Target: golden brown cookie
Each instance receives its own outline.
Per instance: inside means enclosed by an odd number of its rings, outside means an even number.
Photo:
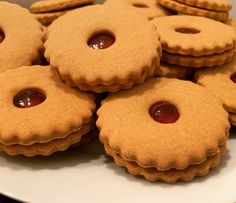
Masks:
[[[219,11],[227,11],[231,9],[232,7],[232,6],[228,0],[177,0],[177,1],[187,5],[191,5],[192,6],[201,8],[210,10]]]
[[[179,16],[167,16],[158,18],[151,21],[156,27],[161,36],[161,42],[163,51],[163,55],[161,60],[169,63],[184,66],[200,67],[209,66],[221,65],[231,60],[234,54],[234,50],[236,39],[236,35],[235,30],[231,27],[220,22],[215,21],[204,17],[180,15]]]
[[[162,180],[166,182],[174,182],[178,180],[188,181],[199,175],[207,175],[208,169],[217,165],[220,157],[220,151],[224,149],[228,135],[229,128],[228,113],[224,110],[222,102],[200,86],[188,81],[184,81],[175,79],[158,78],[156,79],[151,79],[142,85],[110,95],[103,101],[101,106],[97,113],[98,115],[97,125],[100,130],[100,140],[105,146],[107,153],[113,156],[118,164],[128,168],[131,173],[137,175],[143,175],[147,180],[151,181]]]
[[[0,92],[5,95],[1,102],[1,116],[0,120],[1,124],[0,129],[0,149],[10,154],[22,154],[27,156],[44,155],[48,155],[56,151],[62,151],[66,149],[72,144],[79,142],[82,136],[92,129],[94,121],[93,114],[95,109],[94,96],[74,90],[60,81],[55,71],[48,66],[26,66],[4,72],[0,74]]]
[[[132,10],[146,17],[150,20],[157,17],[165,16],[173,14],[173,11],[170,10],[163,7],[155,0],[106,0],[104,4],[106,6],[108,6],[114,9],[128,10]]]
[[[48,25],[50,24],[59,17],[63,15],[68,11],[66,10],[62,11],[58,11],[49,13],[38,13],[32,15],[40,22],[40,23],[44,25]]]
[[[229,16],[229,13],[226,11],[217,11],[205,9],[187,5],[179,2],[175,0],[159,0],[159,2],[162,6],[184,14],[200,16],[209,18],[220,21],[227,21]]]
[[[236,56],[235,56],[232,62],[228,64],[221,66],[220,66],[215,69],[209,69],[197,71],[195,77],[196,82],[201,85],[207,89],[217,97],[223,101],[225,109],[229,112],[232,113],[236,113],[236,86],[235,82],[236,82],[235,76],[236,70]]]
[[[130,11],[113,10],[105,6],[97,5],[82,8],[78,11],[73,11],[63,16],[49,27],[49,31],[48,38],[45,44],[45,56],[53,67],[57,69],[62,79],[72,86],[75,86],[83,90],[88,90],[98,92],[102,92],[107,91],[114,92],[122,89],[131,88],[133,85],[143,83],[145,79],[153,75],[156,69],[159,65],[161,53],[159,35],[156,31],[154,26],[148,22],[147,18]]]
[[[88,4],[91,4],[95,2],[95,0],[42,0],[34,2],[31,6],[31,12],[34,13],[47,13],[53,11],[59,11],[80,6]]]
[[[181,67],[183,66],[172,65],[165,63],[161,63],[160,68],[157,68],[156,75],[160,77],[175,78],[184,79],[188,77],[188,76],[191,75],[191,71],[192,72],[191,68]]]
[[[26,9],[18,5],[0,1],[0,54],[0,73],[8,69],[17,68],[23,65],[31,65],[35,63],[39,60],[39,56],[42,51],[43,47],[43,42],[44,34],[43,29],[41,26]]]
[[[199,68],[206,67],[210,67],[218,65],[222,65],[229,62],[233,59],[233,57],[235,54],[235,49],[230,49],[232,50],[226,51],[220,54],[216,54],[204,56],[190,56],[178,54],[172,54],[164,51],[162,54],[162,56],[161,60],[170,64],[176,64],[185,67],[190,67]]]
[[[229,122],[232,124],[230,125],[236,126],[236,113],[229,113]]]

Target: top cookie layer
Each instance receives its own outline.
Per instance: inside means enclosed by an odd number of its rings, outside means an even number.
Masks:
[[[104,4],[106,6],[108,6],[114,8],[126,10],[132,10],[146,17],[150,20],[156,17],[167,16],[174,12],[172,12],[169,10],[161,6],[157,1],[158,0],[106,0]]]
[[[18,5],[5,2],[0,2],[0,31],[4,32],[5,38],[0,44],[0,72],[4,71],[11,68],[16,68],[23,65],[30,65],[37,60],[38,60],[39,54],[43,48],[43,39],[44,35],[41,26],[27,10],[23,8]]]
[[[79,9],[66,14],[56,21],[53,25],[49,27],[49,34],[45,46],[46,50],[45,55],[53,67],[57,68],[62,78],[68,82],[72,81],[76,84],[98,85],[100,84],[104,85],[125,84],[141,77],[149,72],[153,72],[159,61],[160,57],[160,48],[159,35],[156,31],[154,26],[149,23],[148,20],[134,12],[120,11],[114,10],[104,6],[97,5]],[[93,49],[88,44],[89,38],[101,34],[107,34],[114,37],[115,41],[109,48],[103,49]]]
[[[150,80],[144,84],[127,91],[122,91],[116,94],[112,94],[102,102],[102,106],[98,111],[98,116],[97,125],[100,129],[100,140],[104,143],[109,145],[113,150],[121,155],[125,160],[137,162],[139,166],[145,167],[155,167],[160,170],[167,170],[171,168],[183,169],[187,167],[191,164],[201,163],[209,156],[217,153],[219,149],[226,142],[229,126],[228,119],[228,115],[220,101],[202,87],[190,82],[173,79],[160,78]],[[149,113],[150,107],[157,102],[163,102],[166,101],[176,106],[180,115],[179,119],[175,123],[165,124],[154,121]]]
[[[232,6],[228,0],[178,0],[176,1],[181,2],[185,4],[197,7],[211,10],[222,11],[227,11],[231,9],[232,7]]]
[[[54,11],[58,11],[66,9],[71,8],[82,5],[86,4],[93,3],[96,1],[94,0],[39,0],[41,1],[37,1],[31,5],[31,11],[34,13],[41,13]]]
[[[161,40],[162,48],[166,51],[172,53],[176,53],[185,55],[200,56],[212,55],[213,54],[222,53],[233,48],[236,40],[236,34],[232,27],[229,26],[217,21],[202,17],[194,16],[180,15],[178,16],[171,16],[161,17],[152,21],[152,22],[157,28],[161,36]]]
[[[61,82],[56,73],[47,66],[35,66],[31,67],[21,67],[17,69],[12,69],[0,74],[0,94],[5,96],[0,101],[1,108],[0,109],[0,143],[6,145],[18,144],[25,145],[30,145],[36,143],[43,143],[48,142],[54,139],[66,137],[69,134],[80,129],[86,123],[90,122],[95,106],[93,99],[89,94],[83,93],[77,90],[72,89],[65,84]],[[18,108],[13,103],[15,97],[20,91],[32,89],[42,93],[47,97],[42,104],[28,108]]]

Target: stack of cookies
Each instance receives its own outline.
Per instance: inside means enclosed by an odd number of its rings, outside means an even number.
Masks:
[[[31,59],[40,57],[39,50],[44,45],[44,54],[49,66],[24,66],[33,64],[16,63],[0,73],[0,93],[7,96],[1,101],[0,116],[0,149],[11,155],[21,154],[26,156],[49,155],[57,151],[63,151],[75,144],[87,143],[91,138],[91,132],[96,124],[100,132],[99,138],[105,149],[107,154],[113,157],[116,164],[127,169],[131,174],[143,176],[149,181],[156,181],[160,180],[169,183],[173,183],[180,180],[185,181],[190,181],[197,176],[203,176],[219,164],[222,156],[227,149],[227,143],[230,125],[227,110],[231,113],[232,120],[236,113],[233,105],[225,110],[222,100],[215,96],[203,87],[190,81],[179,80],[175,78],[186,78],[192,68],[212,67],[215,71],[220,64],[227,71],[226,63],[231,62],[235,54],[236,33],[232,27],[211,19],[195,16],[170,16],[161,8],[153,7],[159,2],[139,0],[121,1],[115,7],[110,0],[103,5],[95,5],[81,8],[67,13],[53,22],[49,27],[45,37],[42,35],[43,30],[40,25],[26,10],[14,5],[6,3],[0,3],[0,10],[4,10],[6,6],[20,12],[18,18],[30,21],[36,33],[27,48],[37,49],[36,52],[25,52]],[[2,53],[10,55],[6,46],[11,46],[11,39],[10,30],[14,28],[6,20],[10,14],[5,13],[0,22],[0,48]],[[109,95],[96,107],[96,98],[102,98],[101,93]],[[28,30],[22,33],[21,39],[27,38]],[[142,9],[150,9],[152,16],[147,12],[141,12]],[[25,27],[15,20],[11,20],[19,26]],[[22,60],[13,55],[17,62]],[[228,73],[233,81],[232,72]],[[52,0],[47,2],[60,2]],[[0,62],[5,60],[0,57]]]
[[[56,19],[69,11],[73,10],[79,7],[87,5],[92,4],[96,1],[94,0],[39,0],[41,1],[37,1],[31,5],[31,11],[36,19],[41,23],[44,25],[48,25],[50,24]]]
[[[158,0],[159,3],[163,6],[170,9],[178,12],[182,14],[201,16],[205,17],[224,22],[228,20],[229,16],[229,11],[232,7],[228,0]]]

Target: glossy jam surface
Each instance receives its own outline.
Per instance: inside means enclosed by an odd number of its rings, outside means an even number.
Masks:
[[[235,73],[231,75],[231,78],[232,82],[236,83],[236,73]]]
[[[136,3],[138,4],[133,4],[134,7],[141,8],[148,8],[148,6],[144,4],[140,4]]]
[[[186,28],[182,27],[184,28],[176,28],[175,31],[180,33],[187,34],[195,34],[200,33],[200,31],[194,28]]]
[[[14,97],[13,102],[14,105],[19,108],[27,108],[35,106],[40,104],[44,102],[46,98],[46,96],[42,93],[41,92],[34,89],[27,89],[22,91],[21,91]]]
[[[160,123],[168,124],[169,123],[174,123],[178,120],[180,115],[179,114],[178,110],[175,105],[172,104],[168,102],[157,102],[150,107],[149,112],[150,115],[153,119],[154,120]]]
[[[97,34],[91,37],[88,41],[88,46],[93,49],[104,49],[108,48],[114,44],[115,42],[115,38],[112,34],[104,33],[99,33],[101,34]]]
[[[5,39],[5,37],[4,33],[0,30],[0,43],[4,41],[3,40]]]

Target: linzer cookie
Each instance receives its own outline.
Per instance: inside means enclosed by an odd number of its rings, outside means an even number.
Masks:
[[[228,113],[224,110],[222,102],[200,86],[190,82],[174,79],[158,78],[156,79],[151,79],[142,85],[137,86],[130,90],[125,90],[115,94],[112,94],[102,102],[102,106],[98,111],[98,116],[97,125],[100,130],[100,140],[104,144],[107,154],[112,156],[117,164],[128,169],[131,174],[144,176],[149,181],[154,181],[161,180],[165,182],[172,183],[179,180],[186,181],[190,181],[196,176],[202,176],[208,173],[209,169],[218,165],[222,154],[226,149],[226,143],[229,130]]]
[[[158,3],[157,0],[106,0],[104,4],[105,6],[109,6],[110,8],[117,9],[128,10],[132,10],[146,17],[150,20],[156,17],[166,16],[169,15],[174,14],[174,12],[170,10],[165,8]]]
[[[234,50],[235,46],[236,36],[235,32],[233,28],[220,22],[215,21],[204,17],[181,15],[183,16],[169,16],[161,17],[152,21],[152,22],[157,28],[161,36],[161,42],[163,50],[163,55],[161,60],[171,64],[174,64],[182,66],[188,66],[197,68],[202,67],[211,67],[217,65],[221,65],[232,60],[234,54]]]
[[[183,14],[193,15],[206,17],[209,18],[220,21],[227,21],[229,16],[229,12],[227,11],[232,8],[231,4],[227,1],[218,1],[212,0],[164,0],[159,0],[159,3],[163,6]],[[211,7],[211,9],[208,8]]]
[[[39,0],[41,1],[37,1],[31,5],[31,11],[34,13],[46,13],[54,11],[58,11],[65,10],[69,8],[72,8],[84,5],[91,4],[95,2],[95,0]]]
[[[98,5],[82,8],[77,11],[73,11],[63,16],[52,24],[49,28],[47,40],[45,44],[45,56],[53,68],[57,69],[62,79],[68,84],[86,91],[103,92],[107,91],[111,92],[115,92],[121,89],[128,89],[137,84],[143,83],[145,79],[153,75],[156,69],[159,65],[161,53],[161,47],[159,39],[159,35],[154,26],[144,17],[133,12],[129,11],[114,10],[105,6]]]
[[[156,76],[162,77],[173,78],[186,79],[190,76],[191,76],[193,72],[194,71],[189,68],[184,67],[175,65],[173,65],[165,63],[161,63],[160,67],[158,69],[157,67]]]
[[[232,6],[228,0],[176,0],[179,2],[196,7],[210,10],[219,11],[227,11],[231,9],[232,7]]]
[[[23,65],[31,65],[39,61],[39,56],[42,51],[43,47],[43,40],[44,36],[43,29],[41,26],[32,16],[27,10],[15,4],[12,4],[5,2],[0,1],[0,6],[0,66],[0,73],[8,69],[16,68]]]
[[[72,145],[81,141],[82,136],[89,132],[94,127],[94,118],[93,113],[95,110],[94,96],[92,95],[76,91],[60,81],[55,71],[51,70],[49,66],[26,66],[4,72],[0,74],[0,92],[4,97],[1,101],[0,134],[0,150],[12,155],[22,154],[29,157],[37,155],[49,155],[57,151],[64,151]]]
[[[209,69],[198,71],[197,72],[195,76],[195,79],[197,83],[203,86],[211,92],[216,96],[223,101],[225,109],[230,113],[230,120],[231,124],[235,125],[236,123],[236,115],[235,117],[236,111],[236,83],[235,85],[236,79],[236,56],[235,56],[232,62],[223,66],[222,66],[217,67],[217,69]]]

